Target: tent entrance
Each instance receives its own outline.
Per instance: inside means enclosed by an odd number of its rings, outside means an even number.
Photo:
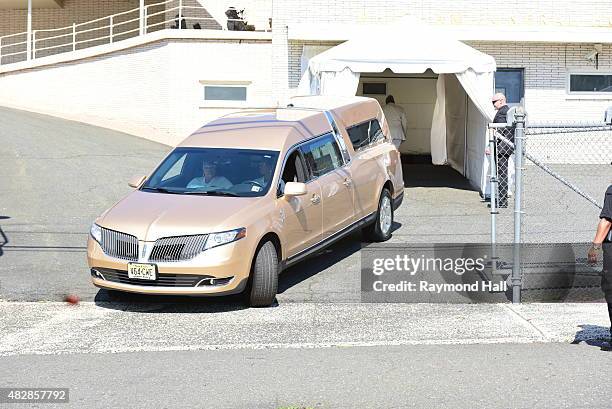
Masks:
[[[381,73],[361,73],[356,94],[377,99],[381,106],[385,106],[385,100],[388,95],[393,95],[397,104],[405,110],[408,122],[406,140],[399,148],[405,165],[417,164],[423,165],[435,163],[452,167],[455,171],[433,171],[428,172],[439,177],[450,174],[449,182],[455,180],[457,176],[466,177],[467,132],[469,111],[469,97],[454,75],[446,75],[442,84],[438,83],[439,76],[430,69],[421,74],[396,74],[388,69]],[[436,102],[441,92],[443,96],[441,102],[444,106],[442,111],[439,106],[437,115],[444,115],[443,130],[438,129],[439,139],[433,140],[437,132],[432,133],[432,123],[436,114]],[[444,184],[443,180],[436,180],[433,184]],[[440,161],[440,152],[444,152],[444,157]],[[438,89],[442,85],[445,89]]]
[[[357,94],[362,75],[366,77],[376,73],[414,76],[422,73],[439,75],[436,84],[436,101],[431,119],[431,153],[433,163],[439,165],[448,164],[469,179],[473,186],[484,192],[486,184],[486,123],[493,119],[494,113],[490,98],[493,92],[493,76],[496,66],[494,58],[450,37],[444,31],[424,25],[407,16],[393,24],[360,34],[309,59],[297,90],[298,95],[320,95],[353,96]]]

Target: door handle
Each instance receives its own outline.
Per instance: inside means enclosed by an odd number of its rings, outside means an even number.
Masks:
[[[350,178],[346,178],[343,183],[345,186],[350,188],[352,184],[352,180]]]
[[[310,199],[313,204],[317,204],[321,202],[320,201],[321,199],[319,195],[315,194],[314,194],[311,199]]]

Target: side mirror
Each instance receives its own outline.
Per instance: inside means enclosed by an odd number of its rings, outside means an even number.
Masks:
[[[287,182],[284,188],[284,195],[287,197],[306,195],[307,191],[305,183],[297,182]]]
[[[145,181],[146,177],[147,176],[136,176],[138,177],[133,177],[128,183],[129,186],[133,188],[137,188]]]

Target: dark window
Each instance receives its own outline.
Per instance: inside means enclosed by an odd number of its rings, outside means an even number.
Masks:
[[[352,127],[348,128],[347,131],[354,149],[357,150],[364,147],[369,145],[374,142],[378,140],[382,137],[382,131],[379,123],[377,119],[374,119]]]
[[[511,68],[498,68],[497,72],[495,72],[495,91],[503,93],[506,97],[507,102],[510,104],[519,104],[524,96],[524,70],[521,68],[517,69]]]
[[[205,100],[227,100],[242,101],[246,101],[247,93],[246,87],[242,86],[208,86],[208,85],[204,87],[204,96]]]
[[[386,83],[381,82],[381,83],[376,82],[378,83],[363,83],[363,94],[366,95],[386,95]]]
[[[570,92],[612,92],[612,75],[592,74],[570,74]]]
[[[326,134],[326,135],[304,145],[301,148],[307,163],[313,175],[318,177],[330,172],[343,165],[341,153],[334,137],[330,134]]]

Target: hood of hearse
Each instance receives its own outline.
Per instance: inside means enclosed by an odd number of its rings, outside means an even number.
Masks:
[[[262,204],[268,201],[263,197],[237,197],[186,195],[139,191],[134,191],[105,213],[98,223],[101,227],[136,236],[139,240],[154,241],[160,238],[187,235],[203,234],[224,231],[247,226],[248,222],[257,219],[259,213],[264,210]]]

